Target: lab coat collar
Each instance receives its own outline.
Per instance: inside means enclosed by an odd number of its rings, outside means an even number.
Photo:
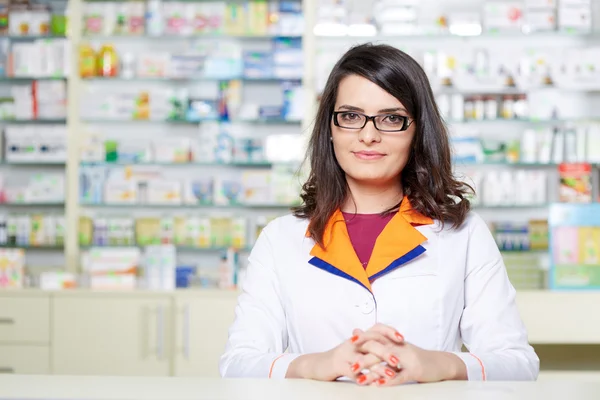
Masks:
[[[308,262],[315,266],[340,277],[356,282],[370,291],[372,282],[376,279],[410,261],[425,252],[425,248],[420,245],[428,239],[417,230],[415,226],[433,224],[433,220],[413,209],[408,198],[404,197],[400,209],[388,223],[377,239],[370,259],[366,269],[362,266],[352,246],[342,212],[338,209],[331,217],[324,231],[324,249],[316,243],[310,253],[314,257]]]

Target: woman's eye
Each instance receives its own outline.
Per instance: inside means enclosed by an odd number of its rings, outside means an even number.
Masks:
[[[358,114],[354,113],[345,113],[341,115],[344,120],[354,120],[359,118]]]
[[[403,123],[403,119],[405,119],[401,116],[395,115],[389,115],[384,118],[384,122],[390,124],[399,124]]]

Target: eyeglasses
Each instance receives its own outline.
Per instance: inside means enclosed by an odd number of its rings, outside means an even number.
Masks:
[[[397,132],[407,130],[414,120],[409,121],[408,117],[395,114],[382,114],[373,116],[369,116],[358,112],[348,111],[333,111],[333,121],[335,126],[346,129],[360,130],[364,128],[369,120],[373,121],[373,123],[376,129],[383,132]]]

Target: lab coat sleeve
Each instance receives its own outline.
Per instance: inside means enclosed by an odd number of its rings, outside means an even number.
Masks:
[[[464,308],[460,324],[460,329],[463,342],[470,353],[456,353],[466,363],[469,380],[501,380],[505,381],[524,380],[536,380],[539,372],[539,360],[533,348],[529,345],[526,330],[518,311],[515,300],[516,292],[509,280],[503,260],[492,235],[484,221],[477,214],[470,214],[471,218],[467,256],[467,264],[464,285]]]
[[[288,343],[288,337],[284,310],[281,297],[279,281],[275,270],[273,249],[269,238],[270,232],[273,228],[272,223],[263,230],[250,254],[246,278],[235,311],[235,319],[229,331],[229,335],[224,354],[220,360],[219,368],[222,377],[233,378],[285,378],[289,364],[300,355],[285,353]]]

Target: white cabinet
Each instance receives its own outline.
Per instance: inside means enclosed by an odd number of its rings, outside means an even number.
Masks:
[[[237,299],[235,295],[230,293],[209,293],[180,292],[175,297],[175,331],[174,376],[188,376],[219,377],[218,362],[224,350],[228,335],[228,330],[234,318],[234,311]]]
[[[49,326],[50,306],[50,302],[48,297],[33,296],[25,296],[13,294],[14,297],[7,297],[12,293],[8,292],[3,294],[0,300],[0,343],[37,344],[48,344],[50,340]]]
[[[132,295],[113,293],[104,296],[100,293],[80,294],[55,296],[52,300],[52,371],[56,374],[166,376],[170,374],[171,354],[172,301],[169,295]]]
[[[20,291],[0,291],[0,374],[46,374],[50,372],[50,300],[48,295],[39,292],[31,293]]]
[[[4,345],[0,344],[0,374],[35,374],[37,375],[50,373],[50,346],[28,345]]]

